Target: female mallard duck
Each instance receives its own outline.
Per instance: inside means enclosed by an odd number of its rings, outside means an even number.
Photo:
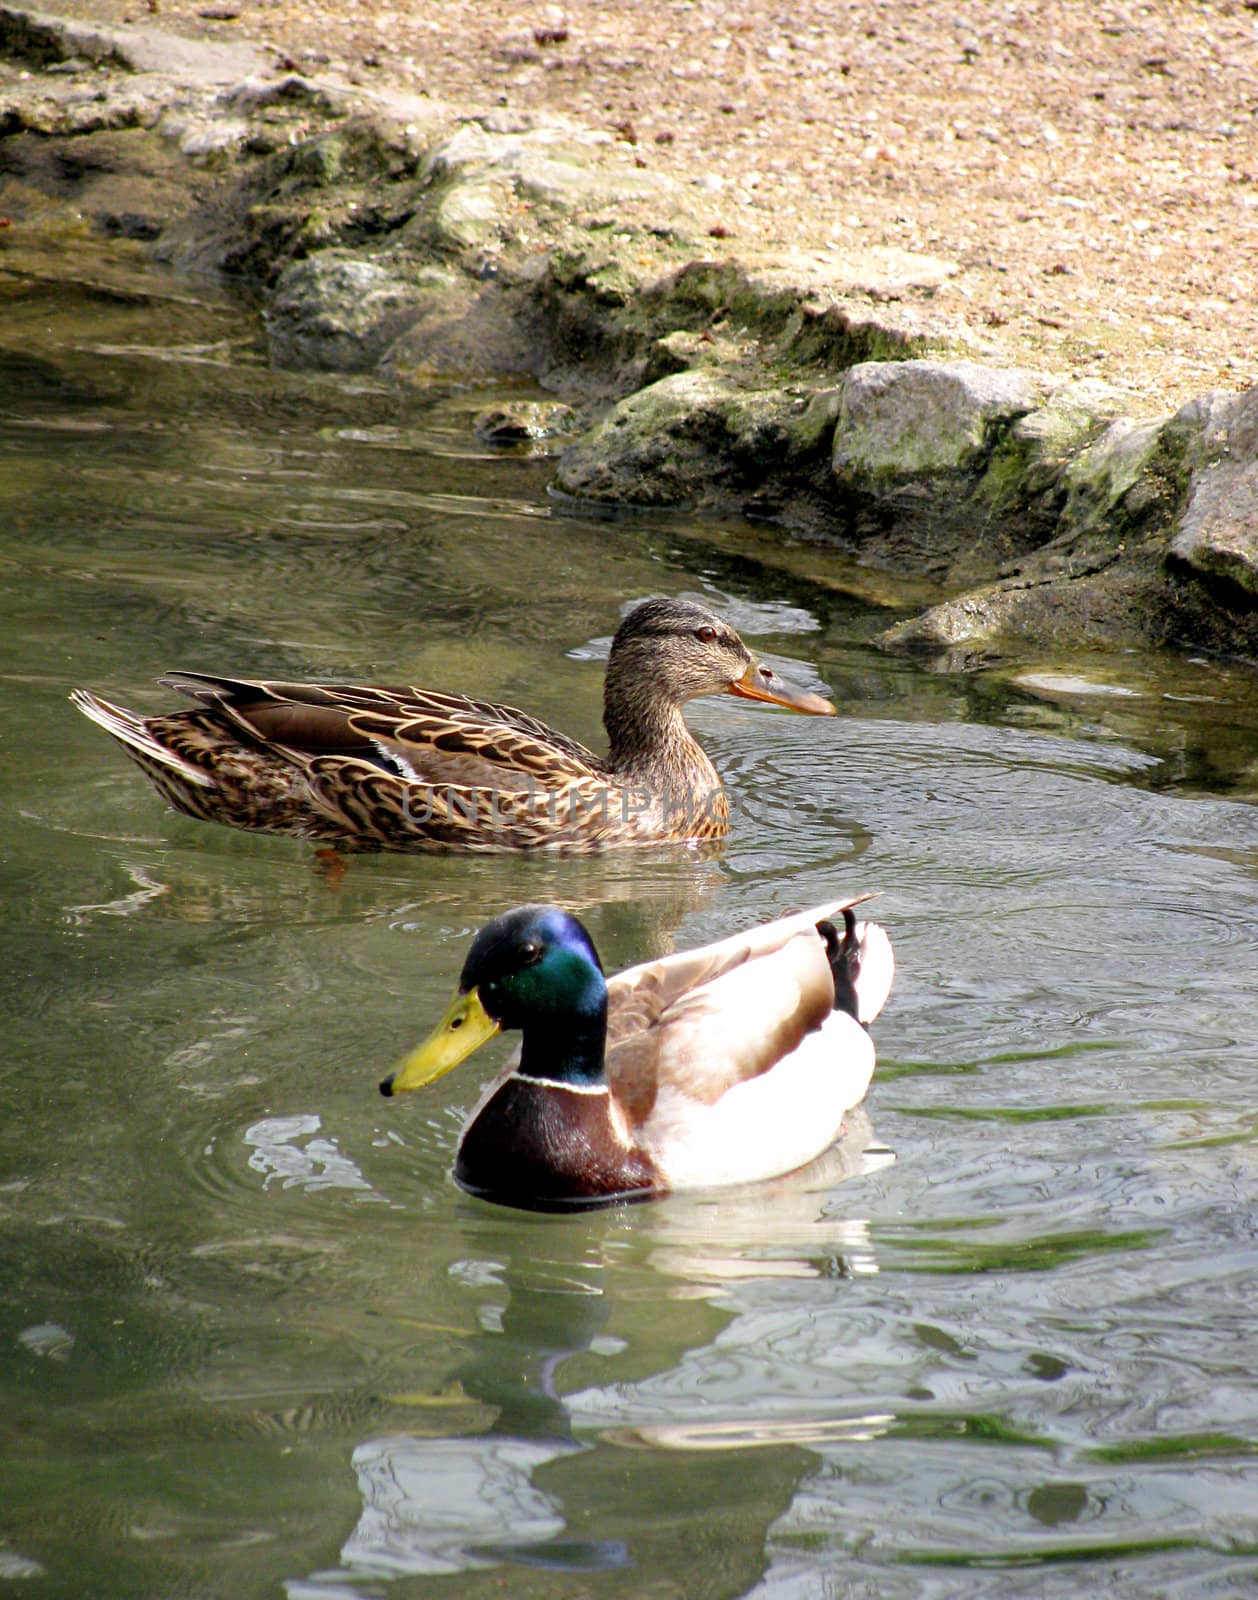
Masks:
[[[481,930],[472,943],[453,1002],[429,1038],[380,1087],[389,1096],[433,1082],[503,1028],[522,1030],[521,1047],[472,1112],[460,1138],[454,1176],[467,1191],[499,1203],[544,1210],[651,1197],[672,1190],[759,1181],[799,1168],[821,1154],[839,1136],[845,1112],[864,1098],[876,1059],[866,1025],[879,1013],[890,990],[895,965],[889,939],[877,924],[856,922],[851,909],[863,896],[804,911],[708,946],[638,966],[606,981],[590,936],[577,919],[553,907],[529,905],[508,912]]]
[[[201,819],[359,848],[494,850],[562,846],[572,849],[725,836],[728,831],[727,801],[714,767],[687,729],[681,707],[693,697],[723,692],[818,715],[834,715],[832,703],[786,682],[753,658],[733,628],[703,607],[679,600],[652,599],[628,613],[613,640],[605,681],[604,716],[610,751],[601,759],[580,743],[511,707],[423,689],[304,684],[175,673],[160,681],[205,703],[201,709],[144,719],[80,689],[71,697],[82,712],[116,738],[174,808]]]

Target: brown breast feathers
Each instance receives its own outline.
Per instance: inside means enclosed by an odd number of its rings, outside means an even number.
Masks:
[[[614,1198],[641,1199],[659,1191],[659,1174],[644,1153],[624,1146],[609,1119],[609,1096],[604,1092],[587,1092],[517,1076],[508,1078],[488,1100],[461,1139],[454,1175],[462,1187],[481,1197],[544,1211],[604,1203]]]

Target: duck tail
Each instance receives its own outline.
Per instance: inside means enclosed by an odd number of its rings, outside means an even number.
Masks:
[[[214,787],[214,779],[161,742],[142,719],[124,708],[114,705],[88,690],[79,688],[74,690],[69,698],[80,711],[122,744],[144,764],[152,763],[199,787]]]
[[[824,919],[817,924],[817,929],[824,942],[835,985],[834,1009],[846,1012],[865,1027],[880,1014],[891,990],[894,974],[894,955],[889,937],[880,925],[870,922],[857,922],[851,907],[843,908],[844,931],[841,939],[834,923]]]

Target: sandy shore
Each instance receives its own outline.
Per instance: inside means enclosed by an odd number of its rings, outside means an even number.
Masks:
[[[58,13],[261,43],[305,72],[417,91],[469,113],[490,107],[562,111],[631,143],[640,164],[692,183],[718,240],[826,250],[881,245],[940,255],[960,269],[936,295],[938,310],[967,318],[991,342],[993,357],[1132,384],[1163,409],[1210,389],[1247,386],[1258,364],[1258,7],[1253,1],[999,4],[976,0],[957,7],[806,1],[786,8],[761,0],[722,4],[677,0],[620,0],[522,8],[502,0],[413,0],[390,11],[360,0],[324,5],[278,0],[60,0]]]

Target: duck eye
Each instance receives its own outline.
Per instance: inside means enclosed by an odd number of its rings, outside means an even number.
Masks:
[[[527,941],[520,947],[520,954],[522,965],[533,965],[541,958],[543,952],[540,945],[532,941]]]
[[[717,632],[715,628],[710,625],[703,625],[696,630],[695,637],[702,643],[709,644],[715,641],[717,637]]]

